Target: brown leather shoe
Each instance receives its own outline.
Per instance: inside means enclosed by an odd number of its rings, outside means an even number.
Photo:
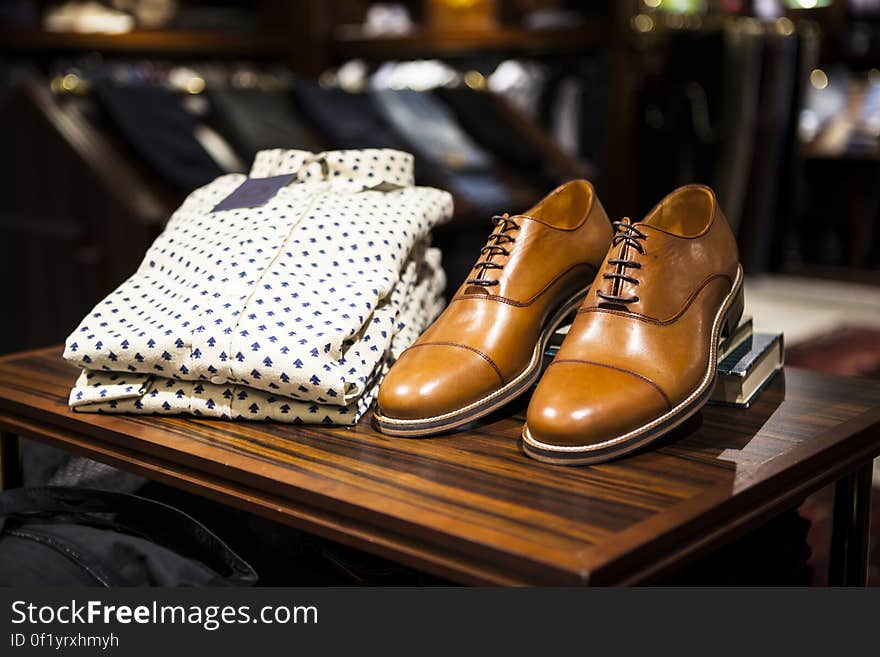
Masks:
[[[609,460],[643,446],[669,431],[700,409],[711,394],[716,379],[717,349],[721,336],[737,327],[743,308],[742,275],[735,240],[710,188],[694,185],[681,188],[665,198],[641,223],[615,222],[617,231],[596,283],[588,295],[554,361],[548,367],[531,400],[523,433],[524,452],[541,461],[559,464],[586,464]]]
[[[576,310],[585,296],[610,243],[614,230],[589,181],[577,180],[562,185],[523,215],[493,217],[496,226],[470,275],[440,317],[393,365],[380,388],[375,421],[382,433],[405,436],[425,436],[452,429],[486,415],[529,389],[540,374],[546,342],[562,321]]]

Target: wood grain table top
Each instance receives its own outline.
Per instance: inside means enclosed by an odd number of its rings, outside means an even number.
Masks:
[[[520,439],[525,399],[464,431],[428,439],[398,439],[377,433],[366,418],[354,429],[191,418],[73,413],[66,401],[77,372],[61,360],[59,347],[0,357],[0,428],[67,449],[463,583],[492,584],[621,584],[653,581],[802,500],[808,494],[858,467],[880,453],[880,383],[788,369],[779,374],[750,409],[709,406],[650,449],[611,463],[581,467],[558,467],[535,462],[522,453]]]

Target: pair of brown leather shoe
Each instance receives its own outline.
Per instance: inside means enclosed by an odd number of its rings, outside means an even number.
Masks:
[[[607,460],[639,448],[669,431],[701,408],[713,390],[719,340],[736,327],[743,309],[742,276],[735,240],[710,188],[691,185],[674,191],[637,224],[627,219],[611,224],[590,183],[580,180],[564,184],[523,215],[494,217],[496,226],[470,275],[440,317],[392,367],[380,389],[375,421],[384,434],[427,437],[481,418],[529,389],[541,374],[543,355],[549,336],[576,310],[576,318],[555,359],[547,368],[530,401],[522,437],[524,452],[541,461],[563,464],[588,464]]]

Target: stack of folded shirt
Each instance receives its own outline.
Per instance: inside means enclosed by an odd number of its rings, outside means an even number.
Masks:
[[[445,282],[438,250],[428,247],[430,229],[452,216],[452,199],[447,192],[413,185],[413,156],[393,149],[367,149],[318,153],[295,150],[260,151],[249,174],[252,180],[296,173],[296,177],[259,207],[214,208],[246,181],[242,174],[225,175],[192,193],[176,211],[134,275],[95,307],[66,341],[64,358],[84,369],[71,392],[70,405],[79,412],[189,414],[211,417],[354,425],[366,411],[389,364],[431,323],[441,309]]]

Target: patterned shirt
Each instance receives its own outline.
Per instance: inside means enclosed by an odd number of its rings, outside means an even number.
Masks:
[[[367,407],[390,354],[401,352],[438,314],[444,281],[437,251],[425,247],[431,229],[451,216],[453,203],[448,192],[413,185],[413,156],[399,151],[379,149],[313,153],[295,150],[260,151],[249,174],[252,179],[296,173],[296,179],[258,208],[214,209],[246,180],[240,173],[223,176],[192,193],[171,217],[166,228],[147,253],[137,272],[95,307],[66,341],[64,357],[85,370],[71,393],[71,406],[80,411],[189,413],[213,416],[315,422],[355,423]]]

